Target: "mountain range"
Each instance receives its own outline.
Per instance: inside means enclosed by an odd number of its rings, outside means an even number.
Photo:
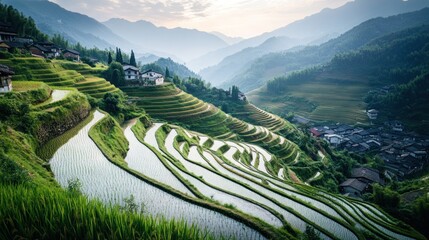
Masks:
[[[250,91],[264,85],[266,81],[285,74],[311,66],[321,64],[328,61],[337,54],[357,49],[367,43],[381,36],[408,28],[414,27],[429,23],[429,8],[425,8],[420,11],[402,14],[385,18],[377,18],[369,20],[355,27],[349,31],[338,37],[318,46],[313,46],[307,47],[299,51],[279,52],[265,55],[254,61],[246,70],[239,73],[229,81],[224,83],[222,86],[227,87],[234,84],[240,87],[244,91]]]
[[[315,14],[294,22],[276,30],[248,39],[242,41],[236,44],[209,53],[189,62],[188,66],[192,69],[196,70],[203,69],[209,66],[218,65],[214,69],[222,70],[220,66],[224,65],[223,60],[227,61],[226,57],[237,53],[244,49],[257,46],[264,43],[267,39],[277,36],[285,36],[300,40],[301,45],[311,43],[316,44],[320,44],[349,30],[355,26],[367,20],[377,17],[384,17],[418,10],[429,6],[429,1],[423,0],[411,0],[407,1],[399,0],[356,0],[334,9],[325,9]],[[206,70],[199,73],[205,79],[214,79],[210,74],[205,74]],[[232,79],[233,78],[218,80],[212,84],[216,84],[215,85]],[[228,75],[240,75],[240,69],[236,69],[234,73]],[[257,58],[251,57],[242,61],[251,62]],[[292,46],[287,45],[281,50],[286,50]],[[266,55],[272,51],[268,48],[265,51]],[[262,46],[259,51],[264,51]]]
[[[171,54],[177,58],[187,61],[210,51],[228,46],[229,45],[215,35],[193,29],[177,28],[170,29],[163,27],[158,27],[149,22],[141,20],[136,22],[131,22],[124,19],[111,19],[103,23],[114,32],[134,43],[149,50],[162,52]]]

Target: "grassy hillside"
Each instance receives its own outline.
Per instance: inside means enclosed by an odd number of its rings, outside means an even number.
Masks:
[[[85,239],[103,238],[152,239],[211,239],[213,238],[197,228],[182,221],[169,221],[143,215],[136,211],[132,201],[124,207],[105,205],[98,201],[90,200],[80,194],[80,182],[70,182],[67,190],[61,189],[50,170],[50,165],[35,152],[47,158],[51,158],[53,151],[39,151],[42,141],[39,136],[44,136],[49,140],[62,133],[57,131],[50,132],[49,136],[44,135],[46,127],[70,126],[68,114],[79,116],[75,106],[88,107],[89,103],[83,95],[75,90],[69,89],[70,93],[54,101],[46,92],[55,94],[56,89],[52,89],[42,82],[21,82],[15,85],[16,91],[0,96],[0,159],[0,224],[2,228],[0,239],[26,238],[31,239],[53,239],[62,238]],[[53,139],[48,148],[56,150],[89,121],[85,120],[74,129],[66,132],[64,141],[57,141]],[[112,119],[108,118],[100,129],[104,136],[114,136],[108,130]]]
[[[249,94],[249,98],[258,105],[263,106],[279,113],[294,112],[314,120],[328,120],[338,122],[354,123],[365,121],[365,111],[367,107],[364,101],[369,91],[389,85],[398,86],[407,83],[425,72],[429,63],[427,48],[427,43],[429,39],[429,30],[428,26],[424,26],[403,31],[380,38],[366,45],[358,51],[336,56],[329,64],[321,67],[309,69],[289,75],[291,76],[277,78],[269,82],[266,89],[260,89]],[[419,124],[420,129],[425,129],[424,114],[413,120]],[[382,109],[382,115],[388,115],[393,105],[378,106]],[[404,114],[394,116],[394,118],[413,121]],[[424,109],[425,104],[416,104],[415,110]],[[411,98],[412,102],[421,98]],[[272,95],[279,96],[272,99]],[[407,106],[413,106],[410,102]]]
[[[76,63],[62,60],[49,60],[33,57],[12,57],[8,59],[0,59],[0,64],[4,64],[10,66],[14,71],[13,81],[40,81],[52,86],[59,86],[74,87],[84,93],[96,98],[102,98],[105,93],[109,92],[113,93],[120,92],[120,90],[102,78],[98,77],[103,69],[100,65],[95,68],[92,68],[88,65],[80,63]]]
[[[355,27],[337,38],[318,46],[311,46],[298,51],[279,52],[268,54],[254,61],[246,70],[239,73],[229,81],[222,85],[228,87],[232,85],[237,85],[244,91],[250,91],[258,88],[262,86],[268,81],[276,77],[282,76],[286,74],[330,61],[336,54],[340,54],[352,50],[356,50],[375,39],[402,30],[423,25],[429,23],[429,7],[428,8],[418,11],[385,18],[377,18],[369,20]]]
[[[275,171],[287,165],[292,172],[296,169],[299,173],[297,173],[302,180],[309,179],[322,169],[326,168],[322,162],[315,157],[313,161],[295,143],[282,136],[286,136],[291,133],[296,137],[295,132],[296,130],[288,123],[276,116],[267,113],[251,105],[245,106],[247,112],[242,112],[242,117],[251,120],[256,124],[261,124],[262,126],[254,125],[231,116],[225,113],[216,107],[200,100],[185,92],[177,88],[172,83],[168,83],[163,85],[143,88],[122,88],[123,91],[140,106],[144,108],[153,118],[160,119],[180,125],[192,130],[206,134],[212,137],[224,140],[239,140],[258,145],[270,151],[273,155],[274,161],[270,161],[269,166]],[[330,174],[326,174],[326,179],[334,177]],[[277,131],[276,133],[268,129],[270,128]],[[319,181],[322,185],[324,181]]]

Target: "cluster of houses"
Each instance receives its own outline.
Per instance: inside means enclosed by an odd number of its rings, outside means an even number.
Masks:
[[[164,77],[162,74],[152,70],[152,69],[146,70],[148,71],[141,72],[140,69],[134,66],[130,65],[124,65],[123,67],[125,75],[125,80],[128,86],[129,85],[135,84],[133,85],[149,86],[162,85],[164,82]]]
[[[398,121],[388,121],[382,126],[367,129],[341,124],[326,125],[322,126],[316,126],[309,129],[312,136],[326,140],[333,147],[339,149],[343,149],[354,153],[363,155],[369,153],[379,156],[384,162],[385,167],[389,176],[395,176],[400,179],[406,176],[422,170],[427,164],[429,159],[428,155],[429,149],[429,138],[413,133],[405,131],[402,123]]]
[[[340,192],[345,195],[351,197],[357,198],[361,198],[363,194],[371,191],[371,185],[377,183],[384,186],[384,180],[380,176],[380,174],[378,170],[366,167],[361,167],[352,169],[350,178],[340,184]]]
[[[30,52],[34,56],[46,58],[56,58],[62,56],[67,59],[75,61],[80,61],[80,52],[70,49],[63,49],[56,45],[52,43],[48,42],[34,42],[33,39],[25,37],[19,37],[17,33],[11,26],[11,24],[5,23],[0,22],[0,50],[4,51],[25,53]]]

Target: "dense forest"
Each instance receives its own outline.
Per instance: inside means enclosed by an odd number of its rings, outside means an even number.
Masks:
[[[368,104],[368,108],[376,108],[382,111],[387,117],[391,117],[410,122],[417,122],[415,129],[420,130],[427,129],[429,123],[424,119],[427,119],[427,114],[428,104],[426,100],[428,91],[427,78],[427,71],[429,64],[429,25],[425,26],[409,29],[377,39],[359,49],[360,50],[337,55],[327,65],[311,68],[293,73],[287,76],[275,78],[266,85],[269,92],[279,94],[283,92],[293,91],[294,86],[323,79],[325,75],[347,75],[366,83],[375,90],[368,93],[365,100]],[[386,95],[380,94],[376,90],[384,86],[392,86],[393,90]],[[343,79],[341,84],[346,84],[350,80]],[[408,112],[413,108],[413,113]]]
[[[5,5],[0,3],[0,22],[11,24],[11,28],[17,32],[19,36],[28,37],[32,38],[37,41],[44,41],[48,39],[48,36],[38,30],[33,19],[31,17],[27,17],[11,6]]]

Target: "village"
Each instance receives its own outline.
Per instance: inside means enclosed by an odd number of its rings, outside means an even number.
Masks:
[[[335,149],[348,151],[348,152],[360,155],[368,155],[378,157],[383,161],[385,171],[381,173],[378,170],[366,167],[352,169],[351,176],[344,182],[340,184],[340,190],[344,195],[359,198],[365,193],[369,191],[371,184],[376,183],[383,185],[384,183],[382,176],[389,179],[404,180],[409,176],[422,170],[427,166],[429,159],[429,138],[407,130],[402,122],[395,120],[373,125],[369,128],[357,127],[341,123],[333,124],[320,124],[312,123],[310,120],[300,116],[295,116],[292,122],[311,126],[308,130],[311,136],[315,138],[322,139]],[[375,109],[369,109],[366,114],[370,120],[376,120],[379,112]]]

